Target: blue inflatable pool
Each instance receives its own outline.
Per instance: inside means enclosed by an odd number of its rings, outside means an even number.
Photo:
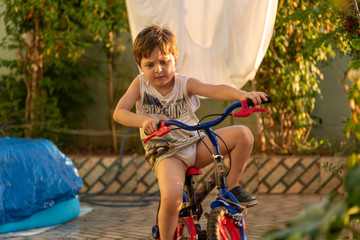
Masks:
[[[77,196],[83,183],[73,163],[50,141],[43,139],[34,139],[12,138],[6,137],[0,139],[0,233],[56,225],[74,219],[79,215],[80,209],[80,205]]]
[[[78,198],[74,198],[60,203],[52,207],[38,212],[23,220],[18,221],[0,225],[0,233],[4,233],[11,232],[26,230],[36,228],[52,226],[64,223],[74,219],[78,217],[80,212],[80,204]]]

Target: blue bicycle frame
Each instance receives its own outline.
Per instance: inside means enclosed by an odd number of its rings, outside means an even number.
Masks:
[[[243,217],[239,214],[243,211],[243,207],[239,203],[237,199],[227,188],[225,175],[226,175],[224,166],[223,165],[223,156],[221,155],[218,141],[218,137],[212,131],[211,127],[215,126],[219,124],[235,109],[242,106],[241,102],[237,102],[228,107],[224,112],[222,116],[214,120],[194,126],[190,126],[176,120],[169,120],[165,121],[165,126],[175,126],[189,131],[193,131],[204,130],[206,134],[209,138],[213,146],[214,151],[213,156],[216,171],[215,175],[216,179],[216,183],[218,190],[218,196],[210,205],[211,209],[221,206],[225,207],[233,215],[238,214],[239,221],[239,233],[242,240],[246,240]],[[231,204],[224,200],[229,200],[235,204]]]
[[[236,117],[246,117],[257,111],[261,111],[269,113],[266,109],[258,108],[255,107],[251,108],[248,107],[254,105],[251,100],[247,99],[240,102],[233,103],[227,108],[225,110],[221,116],[214,120],[196,125],[191,126],[176,120],[167,120],[162,122],[158,132],[154,133],[147,138],[149,139],[155,136],[162,136],[169,132],[170,130],[169,126],[173,126],[190,131],[204,130],[206,134],[209,138],[213,146],[214,151],[213,155],[215,174],[215,180],[218,191],[217,198],[211,203],[210,207],[213,209],[217,207],[225,207],[231,214],[235,218],[235,222],[239,230],[240,239],[246,240],[245,229],[245,223],[242,214],[244,207],[242,207],[236,197],[227,189],[225,168],[223,161],[223,157],[221,154],[217,135],[212,131],[211,127],[218,125],[237,108],[241,107],[240,111],[233,114]],[[261,103],[270,103],[271,101],[270,97],[268,97],[268,101],[264,101]],[[188,196],[184,196],[184,202],[189,201]]]

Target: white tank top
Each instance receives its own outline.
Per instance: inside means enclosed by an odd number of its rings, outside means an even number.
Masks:
[[[153,118],[157,121],[170,120],[177,120],[183,122],[188,125],[194,125],[198,124],[198,119],[195,114],[195,111],[200,107],[200,99],[196,96],[192,96],[190,99],[187,93],[187,85],[189,78],[175,73],[175,81],[173,89],[170,93],[164,96],[157,91],[145,78],[144,74],[139,74],[140,86],[140,98],[136,105],[136,114],[145,115]],[[154,137],[145,144],[144,145],[143,140],[148,137],[140,127],[140,135],[145,151],[145,156],[152,155],[152,160],[146,159],[152,167],[157,158],[171,155],[184,148],[196,142],[200,138],[196,131],[188,131],[181,129],[172,131],[162,137]]]
[[[195,111],[199,108],[200,104],[199,98],[197,96],[193,96],[190,100],[187,93],[187,83],[190,77],[186,77],[179,74],[175,74],[175,81],[173,89],[170,93],[164,96],[157,91],[145,78],[144,74],[139,74],[140,84],[140,99],[136,106],[137,114],[149,116],[153,118],[157,121],[168,120],[177,120],[185,123],[189,125],[195,125],[198,123],[198,119],[195,114]],[[185,140],[190,136],[194,135],[194,132],[191,132],[183,130],[175,130],[164,136],[166,139],[178,141],[181,140]],[[145,139],[147,136],[142,129],[140,129],[141,139]]]

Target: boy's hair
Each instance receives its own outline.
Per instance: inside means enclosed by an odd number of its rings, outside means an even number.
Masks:
[[[177,43],[176,45],[176,39],[173,33],[169,29],[158,27],[160,26],[153,25],[142,30],[137,36],[133,44],[133,52],[136,64],[141,65],[141,59],[145,57],[145,58],[149,57],[152,52],[157,45],[163,54],[172,54],[176,59],[178,55]]]

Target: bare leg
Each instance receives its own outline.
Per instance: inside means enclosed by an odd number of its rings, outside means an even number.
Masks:
[[[160,233],[161,240],[172,240],[175,232],[179,213],[183,199],[183,189],[187,167],[182,161],[176,158],[168,158],[161,161],[158,166],[157,171],[157,175],[161,196],[161,201],[159,213],[158,217]]]
[[[227,145],[231,155],[232,163],[230,171],[227,177],[227,183],[230,190],[236,186],[239,185],[239,181],[252,151],[254,140],[252,132],[245,126],[237,125],[220,129],[215,131],[225,142]],[[198,144],[195,165],[196,168],[202,168],[213,162],[210,153],[201,140]],[[227,153],[226,147],[219,138],[219,142],[221,154],[226,155]],[[208,145],[212,151],[213,149],[212,145],[208,137],[205,137],[204,140],[207,145]]]

